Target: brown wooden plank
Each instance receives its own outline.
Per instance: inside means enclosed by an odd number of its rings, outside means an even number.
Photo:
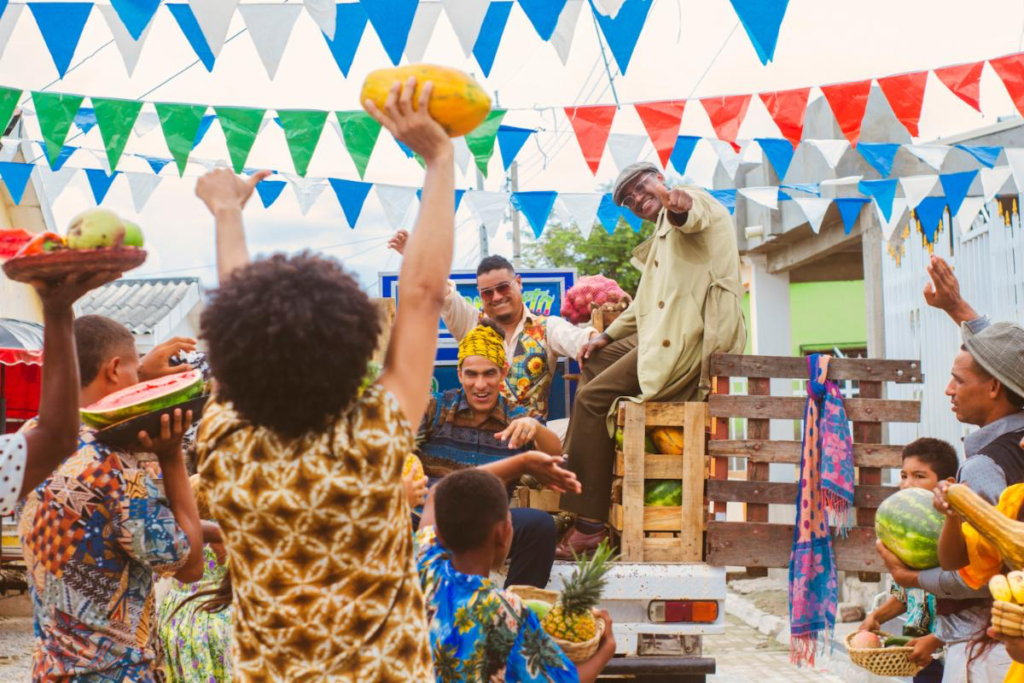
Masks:
[[[863,421],[854,418],[853,437],[855,442],[870,443],[876,443],[882,441],[882,427],[880,423]],[[865,486],[876,486],[881,484],[881,469],[876,467],[859,467],[858,472],[858,487]],[[859,395],[867,399],[880,399],[883,395],[883,386],[881,382],[873,381],[861,381],[859,385]],[[857,524],[861,526],[874,526],[875,508],[858,506],[855,501]],[[863,574],[859,577],[866,582],[876,581],[880,578]]]
[[[639,525],[641,529],[640,541],[642,545],[644,531],[670,531],[681,532],[682,506],[642,506],[635,506],[642,511]],[[623,541],[625,537],[626,520],[630,507],[629,503],[621,505],[612,505],[610,520],[613,527],[623,532]],[[642,560],[631,560],[626,558],[626,550],[622,548],[623,561],[647,561],[645,556]]]
[[[792,357],[716,354],[711,357],[711,374],[730,377],[807,379],[806,358]],[[834,358],[829,363],[828,378],[834,380],[889,381],[900,383],[923,383],[920,361],[914,360],[862,359],[846,359]]]
[[[716,456],[744,457],[756,462],[773,463],[800,463],[802,444],[797,441],[739,440],[711,441],[708,446],[709,455]],[[855,466],[900,468],[902,460],[902,446],[867,443],[854,443]]]
[[[706,421],[707,407],[705,403],[685,403],[686,424],[684,428],[684,444],[682,490],[682,505],[680,511],[681,531],[679,541],[682,562],[698,562],[702,560],[704,519],[707,508],[704,496],[706,445],[706,434],[703,428]]]
[[[769,479],[769,463],[748,462],[747,479],[756,486],[764,486]],[[747,421],[747,436],[752,439],[759,440],[768,440],[770,436],[770,421],[766,419],[758,419],[752,418]],[[769,522],[769,509],[767,504],[759,503],[748,503],[745,507],[745,518],[747,522],[764,523]],[[770,396],[771,392],[770,379],[764,378],[748,378],[748,395],[755,397],[760,396]],[[766,575],[766,570],[762,568],[751,565],[747,567],[748,575],[753,577]],[[713,497],[709,488],[709,496]]]
[[[623,511],[621,523],[617,528],[621,529],[621,552],[623,561],[638,562],[643,561],[643,533],[645,522],[643,502],[644,498],[644,465],[645,413],[644,406],[630,401],[625,401],[624,412],[626,417],[623,434],[624,469],[623,482],[623,505],[618,508]]]
[[[708,480],[707,485],[707,494],[710,499],[731,502],[748,502],[748,510],[755,504],[772,504],[795,505],[797,490],[796,483],[757,481],[742,481],[736,480],[722,481]],[[898,491],[897,487],[859,485],[855,487],[854,498],[854,507],[877,508],[883,500]],[[768,521],[766,520],[747,520],[751,521]]]
[[[661,538],[648,535],[643,541],[645,562],[664,563],[689,562],[702,562],[701,558],[694,560],[682,560],[683,552],[677,538]]]
[[[646,413],[645,418],[646,428],[663,426],[682,427],[685,422],[685,402],[648,402],[643,404]],[[625,425],[625,409],[629,402],[623,401],[620,405],[618,415],[618,425]],[[706,430],[710,427],[710,416],[704,425]]]
[[[799,420],[803,418],[806,401],[803,397],[772,396],[768,397],[754,396],[713,396],[708,397],[712,417],[741,417],[763,419],[794,419]],[[848,418],[853,421],[870,422],[918,422],[920,417],[920,403],[916,401],[871,399],[867,398],[852,398],[844,401]]]
[[[715,418],[711,420],[711,435],[712,443],[716,440],[727,440],[729,436],[729,419]],[[728,478],[728,456],[724,457],[716,457],[711,459],[710,478],[724,480]],[[712,377],[712,394],[728,395],[730,391],[730,379],[726,377]],[[713,512],[724,516],[727,511],[726,502],[713,502]]]
[[[708,525],[706,561],[709,565],[778,568],[788,567],[793,539],[793,525],[711,521]],[[854,527],[847,538],[833,537],[833,545],[836,556],[837,568],[842,571],[871,572],[885,571],[884,566],[875,548],[876,539],[873,527]]]
[[[559,504],[561,495],[557,492],[549,490],[533,490],[527,488],[525,496],[521,495],[520,500],[524,507],[528,507],[541,510],[548,512],[559,512],[561,509]]]
[[[645,479],[681,479],[683,475],[683,455],[662,455],[645,453],[643,459]],[[625,460],[622,451],[617,451],[613,473],[617,476],[624,476],[625,470]]]

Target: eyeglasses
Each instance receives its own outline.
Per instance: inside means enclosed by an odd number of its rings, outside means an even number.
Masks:
[[[496,295],[503,297],[509,296],[512,284],[509,280],[490,288],[482,289],[478,290],[483,301],[491,301]]]
[[[648,174],[640,179],[623,200],[623,206],[633,211],[646,197],[648,193],[646,191],[647,182],[654,174]]]

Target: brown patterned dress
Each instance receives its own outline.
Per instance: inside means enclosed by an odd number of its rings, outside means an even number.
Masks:
[[[393,395],[375,383],[326,431],[289,441],[245,421],[228,405],[213,399],[204,414],[197,440],[199,475],[213,515],[222,527],[234,592],[233,659],[235,681],[424,682],[433,678],[423,599],[415,567],[409,510],[400,477],[405,457],[414,447],[414,433]]]

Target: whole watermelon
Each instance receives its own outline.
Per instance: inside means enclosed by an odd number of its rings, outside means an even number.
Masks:
[[[908,488],[892,495],[878,507],[875,518],[876,534],[885,546],[910,567],[916,569],[929,569],[939,565],[937,553],[938,540],[945,519],[933,506],[933,496],[931,492],[917,488]]]
[[[644,485],[645,492],[644,499],[644,506],[680,506],[682,502],[681,480],[645,480]]]

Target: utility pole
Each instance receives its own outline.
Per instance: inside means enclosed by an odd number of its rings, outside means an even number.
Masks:
[[[512,202],[512,226],[513,254],[513,264],[517,271],[521,268],[520,218],[519,213]],[[518,192],[518,165],[516,161],[513,161],[510,166],[510,188],[513,193]]]
[[[489,241],[486,227],[482,222],[479,226],[479,236],[480,258],[482,259],[489,255]],[[484,187],[483,177],[478,167],[476,170],[476,180],[477,178],[476,188],[478,191],[482,191]]]

